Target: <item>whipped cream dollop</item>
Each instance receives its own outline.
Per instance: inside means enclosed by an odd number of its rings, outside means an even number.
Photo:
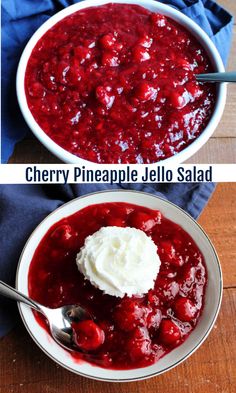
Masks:
[[[137,295],[141,295],[147,293],[149,289],[152,289],[161,264],[157,251],[157,247],[151,238],[139,229],[127,227],[103,227],[92,235],[87,237],[83,246],[77,255],[76,261],[79,271],[95,286],[107,294],[118,297],[123,297],[126,293],[128,296]]]

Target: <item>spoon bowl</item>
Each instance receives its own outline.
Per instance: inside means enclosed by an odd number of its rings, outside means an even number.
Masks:
[[[81,351],[79,347],[74,343],[73,336],[73,332],[72,323],[76,323],[85,320],[92,320],[91,315],[84,309],[78,305],[66,305],[59,308],[52,309],[44,306],[34,301],[20,292],[1,281],[0,282],[0,295],[10,298],[14,300],[22,302],[32,308],[36,311],[42,314],[46,319],[48,323],[50,330],[52,336],[57,343],[64,348],[71,351]]]
[[[80,351],[80,348],[74,344],[73,335],[72,322],[78,322],[84,320],[92,319],[89,313],[86,312],[83,308],[78,305],[67,305],[59,308],[53,309],[42,306],[43,313],[46,317],[47,321],[49,322],[49,326],[52,336],[57,343],[68,350],[75,351]]]

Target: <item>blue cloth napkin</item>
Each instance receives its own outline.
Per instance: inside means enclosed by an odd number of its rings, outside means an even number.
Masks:
[[[39,26],[44,22],[52,15],[64,7],[79,2],[74,0],[2,0],[2,150],[2,163],[6,163],[11,155],[16,143],[21,140],[30,132],[21,114],[16,100],[15,83],[16,69],[23,49],[29,39]],[[161,2],[169,4],[180,10],[191,18],[202,27],[211,38],[218,49],[225,64],[226,63],[229,52],[231,42],[233,19],[231,15],[211,0],[173,0],[165,1],[160,0]]]
[[[76,197],[92,192],[106,190],[108,186],[104,184],[101,185],[95,184],[93,185],[48,185],[44,186],[36,185],[0,185],[0,280],[8,283],[14,287],[15,274],[17,263],[21,252],[27,239],[35,228],[49,213],[70,200]],[[109,186],[109,189],[133,189],[148,192],[165,198],[178,205],[184,209],[195,218],[197,218],[208,200],[215,187],[214,183],[204,183],[200,184],[167,184],[153,185],[135,184],[131,185],[125,184],[121,186],[115,185]],[[17,319],[16,306],[14,302],[6,300],[0,296],[0,337],[4,336],[14,325]]]

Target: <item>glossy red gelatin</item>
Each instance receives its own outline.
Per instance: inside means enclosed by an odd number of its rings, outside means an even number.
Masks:
[[[204,303],[204,295],[207,278],[207,272],[203,256],[191,237],[179,226],[162,216],[160,212],[135,205],[123,203],[105,203],[87,207],[72,215],[63,219],[52,226],[41,241],[35,252],[30,266],[28,279],[29,295],[35,300],[46,306],[54,308],[69,304],[80,304],[90,312],[95,322],[87,321],[74,325],[75,335],[74,339],[78,346],[83,349],[84,353],[75,352],[70,355],[76,360],[82,359],[106,368],[121,369],[129,369],[151,365],[174,348],[184,342],[196,325],[201,314]],[[143,296],[137,296],[118,298],[105,294],[90,284],[78,270],[75,262],[76,256],[84,242],[85,238],[102,227],[113,226],[129,226],[143,230],[156,243],[161,261],[160,271],[156,279],[154,288]],[[38,322],[47,330],[47,325],[40,315],[36,315]]]
[[[49,30],[38,42],[33,50],[28,62],[25,79],[25,89],[29,107],[36,121],[49,137],[62,147],[73,154],[90,161],[101,163],[153,163],[167,158],[181,151],[198,137],[207,125],[213,111],[215,100],[215,87],[211,84],[198,84],[194,74],[213,71],[210,62],[203,48],[189,32],[171,19],[136,5],[124,4],[107,4],[102,6],[83,9],[65,18]]]

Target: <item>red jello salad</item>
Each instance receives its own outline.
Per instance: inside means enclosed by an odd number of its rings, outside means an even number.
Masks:
[[[213,111],[215,102],[215,87],[211,84],[199,84],[196,80],[195,74],[213,71],[207,53],[190,32],[168,17],[154,13],[138,5],[110,3],[105,5],[80,10],[64,18],[45,33],[35,46],[28,61],[25,78],[25,90],[29,108],[40,127],[55,142],[69,152],[81,158],[98,163],[154,163],[175,155],[194,141],[206,127]]]
[[[192,238],[178,225],[166,218],[158,211],[127,203],[116,203],[93,204],[61,220],[51,227],[38,245],[30,265],[28,280],[29,294],[33,299],[48,307],[54,308],[69,304],[79,304],[91,314],[91,319],[73,323],[73,341],[78,350],[68,354],[75,362],[83,360],[109,369],[131,369],[150,365],[184,342],[195,327],[201,315],[204,304],[204,297],[207,280],[207,272],[203,256]],[[42,316],[35,313],[35,317],[41,326],[49,332],[48,326]]]

